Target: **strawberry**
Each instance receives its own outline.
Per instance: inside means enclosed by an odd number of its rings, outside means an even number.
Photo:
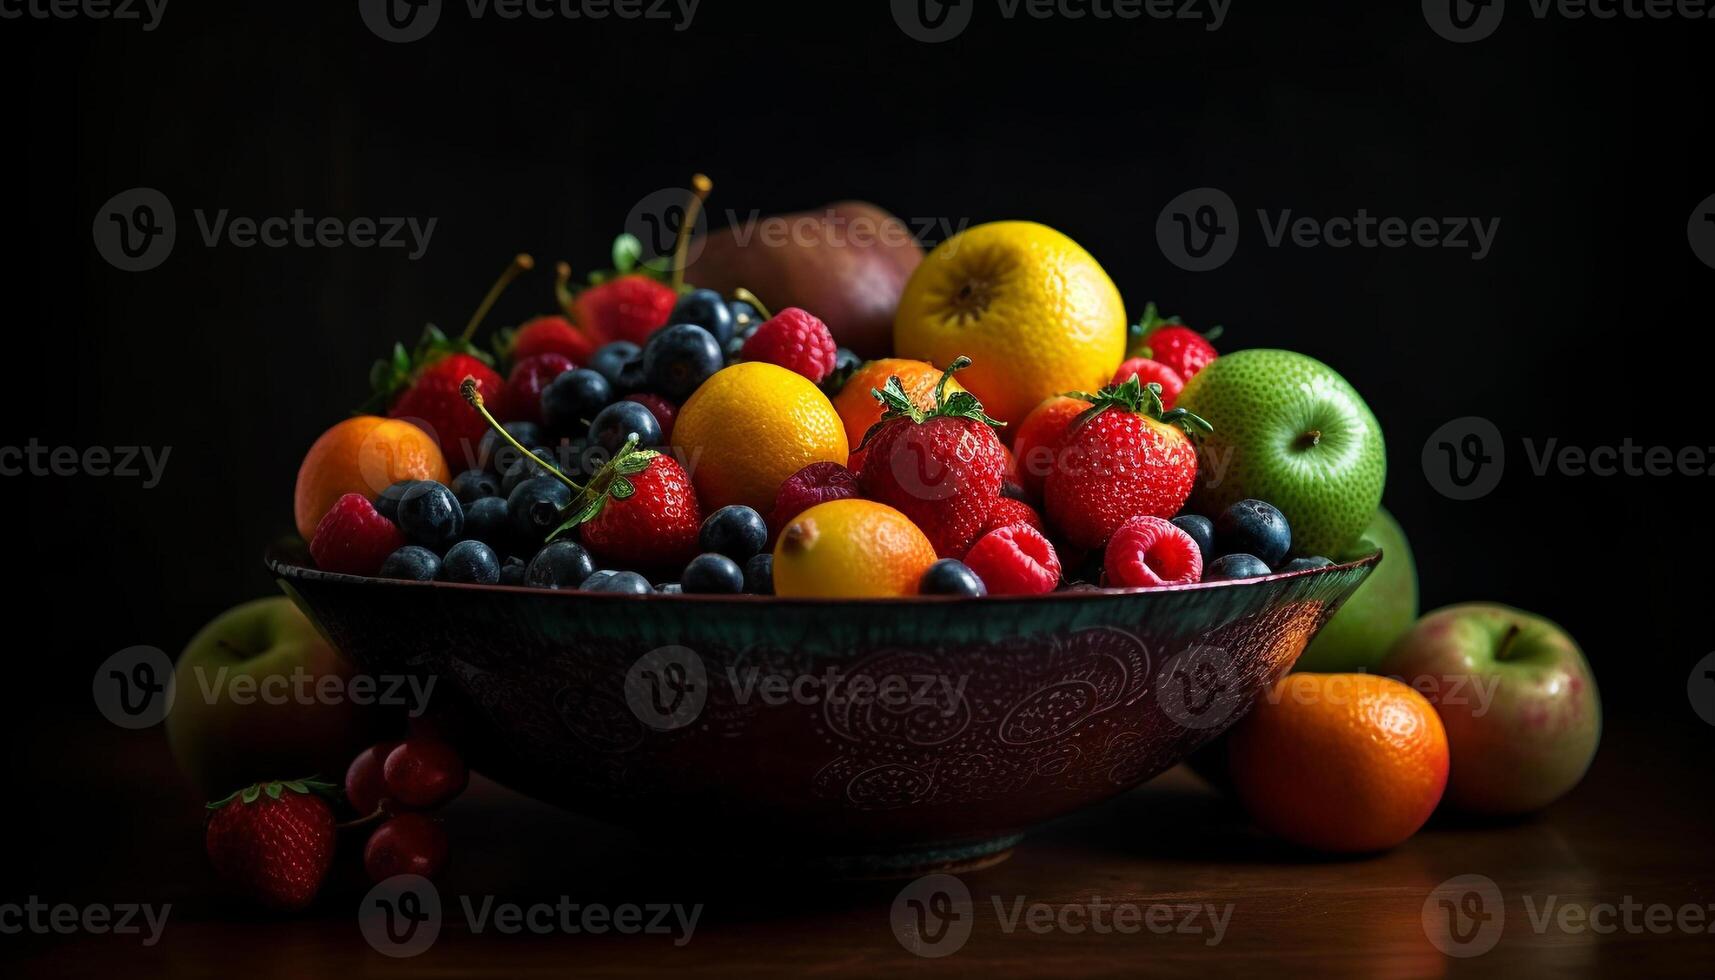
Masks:
[[[365,576],[375,576],[387,557],[407,543],[403,535],[393,522],[379,513],[369,499],[358,493],[346,493],[337,500],[320,521],[309,544],[310,553],[318,568],[324,571]]]
[[[1095,395],[1076,395],[1093,403],[1065,432],[1056,452],[1057,464],[1045,480],[1044,499],[1047,518],[1075,547],[1102,548],[1122,523],[1145,514],[1169,519],[1178,512],[1191,492],[1197,471],[1196,448],[1189,433],[1211,431],[1206,421],[1180,408],[1163,412],[1158,384],[1143,385],[1135,376],[1121,385],[1105,387]]]
[[[550,537],[551,541],[578,527],[582,541],[594,557],[605,565],[629,569],[678,572],[699,551],[699,536],[703,516],[689,476],[675,459],[652,450],[637,450],[634,436],[588,483],[563,512],[570,518]]]
[[[578,295],[575,308],[578,322],[591,332],[609,341],[623,340],[642,345],[653,332],[666,324],[677,298],[671,286],[639,273],[630,273],[593,286]]]
[[[837,347],[830,331],[823,321],[803,309],[793,307],[782,310],[761,324],[743,344],[740,355],[744,360],[763,361],[784,367],[807,378],[814,383],[820,383],[834,371],[838,354]]]
[[[327,875],[334,855],[335,823],[331,808],[319,794],[333,790],[331,785],[304,780],[259,782],[220,801],[208,803],[209,814],[205,831],[205,850],[216,872],[224,880],[266,906],[286,910],[302,909],[311,903]]]
[[[1039,531],[1044,531],[1043,521],[1037,511],[1028,504],[1013,498],[1004,496],[995,502],[981,534],[985,534],[990,531],[1015,524],[1026,524]]]
[[[897,378],[890,378],[884,388],[872,392],[884,406],[883,418],[867,432],[860,447],[865,454],[857,479],[865,497],[889,505],[905,514],[926,534],[940,557],[961,558],[986,524],[990,512],[1000,498],[1007,467],[1001,444],[978,400],[966,391],[946,393],[947,380],[971,361],[962,355],[947,368],[934,392],[933,406],[927,412],[917,407]]]
[[[599,344],[590,334],[578,328],[567,317],[558,315],[543,315],[528,321],[504,336],[500,344],[504,354],[515,365],[529,358],[545,354],[557,354],[569,359],[576,366],[587,364]]]
[[[1155,304],[1149,303],[1139,324],[1130,327],[1131,340],[1127,356],[1153,359],[1175,372],[1184,383],[1219,355],[1210,341],[1219,337],[1222,329],[1218,326],[1201,335],[1183,324],[1178,317],[1159,317]],[[1170,409],[1173,398],[1164,397],[1164,402]],[[1159,380],[1146,377],[1143,381]],[[1123,378],[1116,377],[1115,382],[1119,383]]]
[[[1184,386],[1184,379],[1173,369],[1158,361],[1145,357],[1134,357],[1125,361],[1116,372],[1109,384],[1118,385],[1136,376],[1143,385],[1153,382],[1159,384],[1162,390],[1162,400],[1164,408],[1171,409]]]
[[[1040,501],[1045,480],[1056,464],[1056,448],[1072,422],[1091,406],[1087,401],[1063,396],[1050,396],[1033,409],[1017,427],[1012,448],[1021,489],[1033,500]]]

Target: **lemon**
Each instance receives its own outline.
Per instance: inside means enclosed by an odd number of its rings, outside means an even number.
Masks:
[[[1007,221],[978,225],[944,241],[926,257],[905,286],[894,324],[895,355],[927,361],[943,367],[962,354],[973,362],[958,378],[980,400],[990,417],[1014,424],[1045,398],[1071,390],[1092,391],[1109,382],[1125,355],[1127,320],[1119,290],[1094,258],[1068,236],[1036,222]]]
[[[777,596],[840,598],[916,595],[923,573],[936,561],[936,551],[925,534],[904,514],[885,504],[854,498],[824,502],[806,510],[782,529],[774,551],[774,583]]]
[[[846,464],[849,451],[844,423],[829,400],[811,381],[792,371],[766,362],[744,362],[727,367],[706,380],[682,406],[671,437],[706,512],[739,503],[768,514],[781,484],[807,464],[824,461]]]

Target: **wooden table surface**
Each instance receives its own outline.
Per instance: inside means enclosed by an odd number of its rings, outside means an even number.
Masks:
[[[434,945],[412,958],[383,957],[364,940],[356,913],[369,886],[356,868],[357,840],[343,840],[339,874],[310,913],[284,918],[262,916],[223,896],[201,855],[198,806],[176,783],[160,736],[69,725],[59,752],[26,758],[37,847],[24,834],[6,845],[17,879],[0,887],[0,903],[35,894],[45,901],[173,904],[157,944],[114,935],[0,935],[0,962],[19,963],[30,976],[224,974],[240,961],[250,975],[649,975],[875,975],[895,969],[982,976],[1100,974],[1415,977],[1444,975],[1709,975],[1715,965],[1715,855],[1711,850],[1709,751],[1715,728],[1677,719],[1645,729],[1611,722],[1597,764],[1576,793],[1538,817],[1510,824],[1460,825],[1438,822],[1392,853],[1359,860],[1323,860],[1281,848],[1250,831],[1235,807],[1181,768],[1118,800],[1037,831],[1004,864],[957,876],[971,900],[929,924],[968,923],[919,948],[945,954],[931,959],[907,950],[894,906],[906,883],[805,882],[716,869],[684,859],[682,842],[645,840],[539,804],[481,780],[446,813],[455,856],[438,887],[444,922]],[[702,906],[693,933],[613,935],[473,932],[463,905],[557,903]],[[720,840],[699,840],[695,814],[686,813],[684,839],[706,854],[722,854]],[[1485,875],[1499,892],[1486,899],[1466,884],[1441,885],[1463,875]],[[1452,939],[1443,898],[1460,914]]]

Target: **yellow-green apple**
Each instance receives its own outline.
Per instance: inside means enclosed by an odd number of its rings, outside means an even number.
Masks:
[[[1353,549],[1331,557],[1342,562],[1382,550],[1383,560],[1310,643],[1297,662],[1294,670],[1331,673],[1350,672],[1376,672],[1396,639],[1412,626],[1418,615],[1418,583],[1413,554],[1402,528],[1387,510],[1380,509]]]
[[[816,210],[751,219],[706,235],[698,257],[687,268],[686,279],[728,296],[739,286],[751,290],[775,311],[792,306],[808,309],[827,324],[837,343],[866,358],[891,356],[893,320],[905,283],[923,258],[923,249],[905,222],[869,202],[841,201]]]
[[[1596,684],[1581,649],[1558,625],[1544,618],[1496,603],[1465,603],[1430,612],[1394,644],[1381,669],[1417,689],[1434,703],[1446,729],[1451,756],[1451,770],[1445,800],[1462,811],[1483,814],[1519,814],[1541,809],[1578,784],[1596,752],[1601,730],[1601,711]]]
[[[201,629],[182,652],[175,671],[177,695],[165,727],[178,768],[211,800],[256,781],[342,773],[355,754],[386,730],[386,719],[373,706],[377,694],[365,684],[352,684],[353,668],[323,637],[291,600],[283,596],[250,601],[226,611]]]

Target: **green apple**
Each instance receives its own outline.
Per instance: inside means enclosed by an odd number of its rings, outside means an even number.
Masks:
[[[1466,603],[1430,612],[1394,644],[1383,664],[1383,672],[1412,686],[1434,703],[1448,735],[1451,764],[1445,802],[1464,811],[1482,814],[1517,814],[1535,811],[1559,798],[1579,782],[1593,758],[1600,739],[1601,711],[1596,684],[1582,651],[1560,627],[1545,618],[1493,603]]]
[[[1413,555],[1401,526],[1383,507],[1349,552],[1332,556],[1337,561],[1354,559],[1381,549],[1384,559],[1314,638],[1296,663],[1295,670],[1318,672],[1377,672],[1394,641],[1413,625],[1418,615],[1418,581]]]
[[[353,669],[288,598],[281,596],[248,602],[223,613],[200,630],[181,653],[175,672],[177,695],[165,727],[179,769],[211,800],[256,781],[323,775],[338,780],[355,754],[385,732],[364,685],[351,685]]]
[[[1333,556],[1345,553],[1378,512],[1387,466],[1382,433],[1376,418],[1354,389],[1335,371],[1313,358],[1286,350],[1252,349],[1222,355],[1198,372],[1180,394],[1175,404],[1207,420],[1215,430],[1203,439],[1191,509],[1213,518],[1239,499],[1256,498],[1272,504],[1286,516],[1292,532],[1292,554]]]

